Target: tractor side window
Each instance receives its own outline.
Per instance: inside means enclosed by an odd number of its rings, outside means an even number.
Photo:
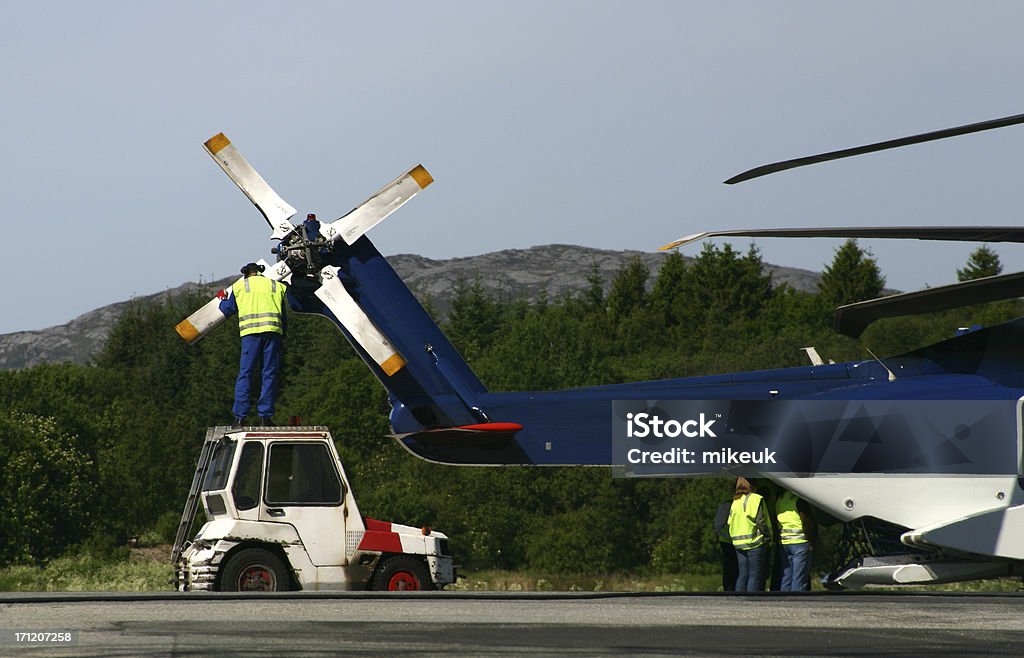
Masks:
[[[267,505],[339,505],[342,501],[342,484],[333,460],[326,446],[321,443],[304,444],[298,443],[276,443],[271,445],[266,490]]]
[[[263,453],[263,444],[258,442],[246,442],[242,449],[235,478],[232,489],[232,495],[236,508],[241,511],[251,509],[257,506],[260,488],[260,481],[262,469]]]
[[[223,489],[226,485],[235,447],[235,440],[223,440],[217,443],[204,480],[203,491],[210,491]]]

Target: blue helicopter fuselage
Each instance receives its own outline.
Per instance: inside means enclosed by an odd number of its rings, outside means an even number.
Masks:
[[[350,246],[338,242],[327,262],[337,268],[349,292],[405,359],[406,366],[390,376],[381,371],[325,306],[293,285],[297,309],[322,314],[335,322],[388,391],[394,436],[408,449],[422,458],[443,463],[464,464],[613,465],[612,430],[613,402],[622,400],[656,402],[668,400],[740,401],[795,400],[946,400],[950,401],[993,400],[1018,401],[1024,394],[1024,319],[964,334],[916,351],[875,360],[545,391],[489,392],[372,243],[364,236]],[[1015,435],[1004,440],[1015,443]]]

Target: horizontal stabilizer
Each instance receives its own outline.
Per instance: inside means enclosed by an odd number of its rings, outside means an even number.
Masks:
[[[929,289],[889,296],[842,306],[835,310],[834,327],[837,332],[856,338],[872,323],[883,318],[925,313],[1024,296],[1024,271],[1012,274],[992,276]]]
[[[522,424],[507,422],[489,422],[487,423],[480,423],[476,424],[459,426],[457,429],[488,432],[509,432],[514,433],[523,429]]]
[[[340,237],[348,244],[352,244],[370,229],[382,221],[434,181],[423,165],[417,165],[407,172],[382,188],[363,203],[339,219],[331,223],[321,225],[320,232],[326,238],[332,241]]]
[[[969,124],[881,142],[768,164],[751,169],[725,181],[726,184],[734,184],[769,174],[803,166],[874,152],[956,136],[1024,123],[1024,114]]]
[[[517,423],[491,423],[458,427],[442,428],[392,435],[404,448],[421,459],[443,464],[492,466],[529,464],[533,462],[514,438],[523,427]]]
[[[1012,226],[905,226],[903,227],[834,227],[755,229],[735,229],[701,232],[682,237],[659,248],[659,250],[667,250],[693,242],[713,237],[766,237],[789,238],[851,238],[910,239],[944,241],[1003,242],[1024,243],[1024,228]]]
[[[204,147],[217,163],[263,215],[273,230],[272,239],[282,239],[295,227],[288,221],[297,211],[280,197],[242,155],[223,133],[219,133],[204,143]]]
[[[325,267],[321,272],[322,284],[314,293],[331,311],[352,337],[370,356],[389,377],[398,371],[407,363],[350,295],[337,275],[337,268]]]

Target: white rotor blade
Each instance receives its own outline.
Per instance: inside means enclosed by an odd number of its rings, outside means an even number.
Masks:
[[[362,348],[368,353],[387,375],[392,375],[400,370],[406,362],[360,307],[347,291],[337,275],[337,268],[326,267],[321,270],[322,284],[314,293],[332,312],[339,321]]]
[[[265,270],[263,276],[270,279],[278,281],[282,281],[287,284],[291,284],[292,272],[285,261],[278,261],[273,265],[267,264],[265,260],[261,259],[257,263],[265,266]]]
[[[231,294],[231,286],[229,286],[204,305],[178,324],[175,328],[177,332],[187,343],[192,344],[196,342],[225,320],[226,316],[220,311],[219,305],[224,297]]]
[[[321,224],[320,233],[331,242],[340,236],[348,244],[352,244],[371,228],[380,222],[434,181],[423,165],[417,165],[404,174],[385,186],[362,204],[331,224]]]
[[[295,227],[288,221],[297,211],[279,196],[241,154],[223,133],[219,133],[204,143],[204,148],[264,216],[273,230],[272,239],[282,239]]]

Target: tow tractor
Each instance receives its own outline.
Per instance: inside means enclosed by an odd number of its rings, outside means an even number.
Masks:
[[[456,580],[447,536],[434,531],[365,518],[361,514],[327,427],[217,427],[208,429],[172,551],[176,590],[226,591],[356,590],[436,590]],[[207,521],[189,542],[188,537],[200,503]]]

